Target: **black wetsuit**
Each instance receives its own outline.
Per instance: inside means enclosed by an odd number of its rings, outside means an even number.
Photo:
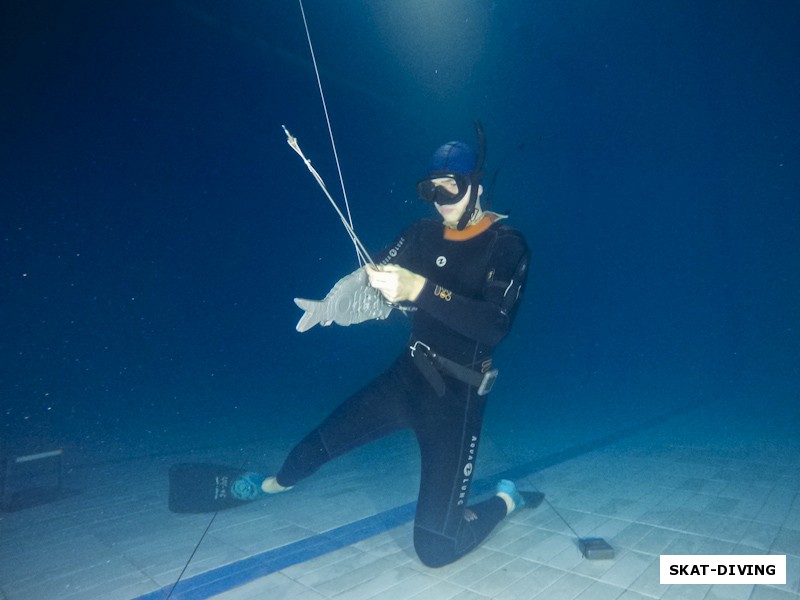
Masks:
[[[322,424],[306,436],[290,453],[277,476],[278,483],[289,487],[316,471],[322,464],[356,447],[403,428],[412,428],[421,450],[421,478],[414,528],[414,546],[422,562],[432,568],[449,564],[476,547],[506,514],[506,503],[497,496],[468,508],[478,519],[466,520],[465,515],[487,396],[479,396],[474,387],[444,374],[445,392],[440,397],[412,359],[407,347],[387,371],[342,403]],[[378,259],[382,264],[397,264],[428,279],[416,302],[412,328],[412,342],[419,340],[440,355],[479,371],[490,365],[492,350],[509,332],[526,279],[529,253],[522,234],[489,217],[462,232],[445,230],[440,221],[424,220],[411,225]]]

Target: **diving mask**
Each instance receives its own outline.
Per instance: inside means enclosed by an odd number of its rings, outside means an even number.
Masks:
[[[435,172],[417,182],[417,193],[420,199],[428,203],[435,203],[441,205],[451,205],[456,203],[463,199],[469,189],[470,183],[470,176],[456,173],[439,173]]]

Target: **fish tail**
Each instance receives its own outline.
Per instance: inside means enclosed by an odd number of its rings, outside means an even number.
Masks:
[[[322,302],[299,298],[295,298],[294,301],[297,306],[305,312],[296,325],[296,330],[303,333],[322,321],[319,314],[322,311],[316,310],[322,306]]]

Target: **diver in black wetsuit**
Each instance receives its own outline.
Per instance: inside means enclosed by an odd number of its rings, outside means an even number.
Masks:
[[[261,483],[263,493],[282,492],[316,471],[322,464],[359,446],[403,428],[412,428],[421,450],[421,478],[414,527],[414,546],[423,564],[436,568],[453,562],[476,547],[506,515],[525,503],[512,481],[499,482],[496,495],[478,504],[467,506],[487,395],[497,373],[492,367],[492,350],[509,333],[526,279],[529,253],[525,240],[518,231],[503,224],[501,215],[483,211],[480,204],[482,160],[465,143],[451,142],[439,148],[431,159],[428,176],[417,184],[421,199],[433,203],[443,220],[421,220],[410,227],[376,259],[377,267],[366,267],[371,285],[380,291],[390,302],[415,306],[410,344],[383,374],[348,399],[292,449],[279,472]]]

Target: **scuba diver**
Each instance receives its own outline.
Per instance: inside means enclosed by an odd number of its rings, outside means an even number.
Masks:
[[[371,285],[391,304],[413,308],[410,343],[384,373],[346,400],[292,449],[276,475],[251,481],[263,494],[272,494],[289,490],[329,461],[357,447],[407,427],[416,435],[421,453],[421,475],[414,525],[414,547],[421,561],[430,568],[450,564],[478,546],[504,517],[525,505],[526,492],[520,492],[512,481],[500,480],[492,498],[468,506],[486,401],[499,371],[492,366],[492,352],[509,332],[518,308],[527,275],[529,250],[522,234],[504,223],[505,216],[481,209],[481,181],[485,144],[478,124],[479,154],[463,142],[450,142],[438,148],[432,156],[426,176],[417,183],[417,193],[424,202],[433,204],[441,219],[422,219],[409,227],[365,269]]]

